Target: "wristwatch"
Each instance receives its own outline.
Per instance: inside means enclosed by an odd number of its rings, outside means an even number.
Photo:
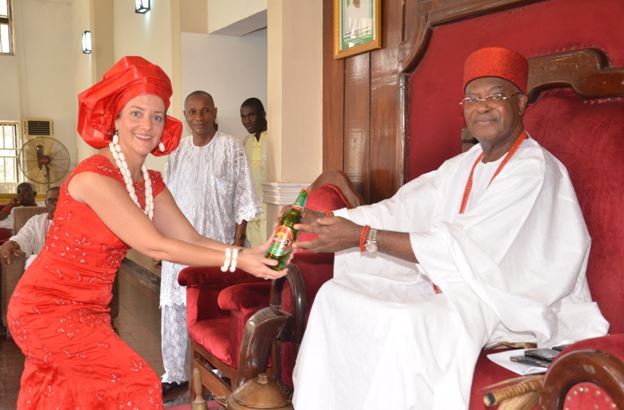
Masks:
[[[365,247],[366,251],[370,253],[374,253],[378,251],[377,232],[377,230],[371,228],[368,233],[366,238]]]

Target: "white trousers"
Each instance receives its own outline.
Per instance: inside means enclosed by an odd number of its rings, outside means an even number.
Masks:
[[[165,372],[161,378],[162,382],[172,383],[173,382],[180,383],[188,380],[186,361],[188,350],[188,333],[186,325],[186,306],[182,305],[173,305],[169,306],[162,306],[161,311],[161,346],[163,365]]]

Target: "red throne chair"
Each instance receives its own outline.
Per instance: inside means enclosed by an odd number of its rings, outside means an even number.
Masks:
[[[566,165],[573,181],[593,242],[587,275],[591,292],[611,326],[609,336],[579,342],[567,348],[548,371],[541,392],[539,409],[556,409],[583,409],[624,407],[624,318],[620,313],[624,302],[624,230],[621,207],[624,203],[624,71],[624,32],[619,28],[624,11],[624,3],[618,0],[600,0],[589,2],[580,0],[514,1],[485,3],[460,0],[466,7],[441,7],[444,12],[430,13],[422,6],[423,29],[404,45],[403,77],[408,88],[405,117],[407,134],[406,176],[409,180],[438,167],[445,160],[461,152],[462,146],[470,143],[459,138],[463,120],[458,103],[463,96],[461,84],[463,61],[470,52],[483,46],[498,45],[512,48],[530,57],[529,93],[531,105],[524,119],[528,132]],[[279,347],[285,341],[298,341],[305,328],[305,313],[309,307],[302,305],[302,300],[312,301],[315,292],[297,285],[298,281],[289,279],[290,287],[275,288],[271,309],[277,315],[287,315],[289,320],[278,338],[273,358],[276,372],[285,383],[289,383],[296,347],[290,352]],[[485,350],[476,364],[470,403],[470,409],[484,409],[483,396],[485,386],[518,376],[487,360]],[[327,269],[329,260],[322,261],[320,268],[305,264],[312,260],[294,259],[291,268],[294,277]],[[280,306],[276,294],[284,298]]]
[[[616,0],[601,0],[590,2],[579,0],[550,0],[546,1],[508,1],[490,5],[458,0],[456,8],[426,15],[423,31],[405,44],[404,77],[409,88],[406,115],[409,138],[406,159],[406,172],[408,180],[436,168],[445,160],[459,153],[462,149],[457,132],[464,124],[457,102],[462,98],[462,63],[470,52],[481,47],[497,45],[515,49],[530,58],[529,92],[530,106],[525,117],[525,125],[530,134],[564,163],[572,179],[593,241],[587,276],[592,295],[611,325],[610,336],[578,343],[565,350],[571,356],[563,356],[549,370],[540,400],[545,409],[558,408],[564,400],[568,409],[588,409],[605,404],[590,401],[589,396],[604,398],[608,394],[612,401],[624,409],[624,383],[622,365],[624,358],[624,318],[619,314],[624,303],[624,289],[618,285],[624,278],[624,225],[620,210],[624,200],[624,107],[624,33],[619,29],[624,11],[624,3]],[[470,409],[483,409],[483,389],[487,385],[517,376],[487,360],[485,350],[475,365]],[[604,353],[573,353],[579,349],[597,349],[620,359],[595,362],[596,357],[604,357]],[[573,387],[582,381],[590,381],[606,389],[602,392],[588,385]],[[605,371],[614,378],[598,377]],[[585,403],[579,403],[579,396],[584,396]]]
[[[188,267],[181,271],[178,278],[180,285],[187,287],[187,325],[191,344],[192,368],[199,368],[202,385],[215,396],[222,397],[229,395],[235,387],[247,379],[256,375],[258,367],[264,371],[268,365],[268,354],[273,340],[254,336],[255,344],[242,341],[245,327],[252,316],[261,309],[269,306],[271,289],[282,289],[284,281],[273,283],[256,278],[239,269],[233,274],[225,274],[215,267]],[[331,210],[359,204],[359,198],[346,176],[340,172],[331,172],[322,175],[312,184],[306,207],[315,210]],[[322,283],[332,276],[333,255],[315,256],[300,255],[294,260],[301,260],[301,265],[327,266],[320,274],[317,269],[315,275],[298,276],[294,279],[298,272],[289,273],[290,280],[305,287],[310,301]],[[287,345],[284,351],[285,357],[293,357],[292,347]],[[261,365],[258,364],[258,351],[266,351],[262,356]],[[305,301],[300,301],[299,307],[308,305]],[[252,358],[250,364],[243,363],[247,358]],[[292,299],[288,297],[286,300],[290,308]],[[273,295],[282,293],[274,290]],[[260,347],[257,342],[264,343]]]

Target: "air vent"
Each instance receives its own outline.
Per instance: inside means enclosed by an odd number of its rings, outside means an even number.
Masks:
[[[51,120],[43,119],[29,119],[24,121],[24,130],[26,135],[33,136],[49,136],[53,135],[53,125]]]

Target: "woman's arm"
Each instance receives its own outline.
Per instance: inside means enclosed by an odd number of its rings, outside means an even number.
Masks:
[[[165,236],[156,227],[132,201],[123,186],[113,179],[102,175],[90,172],[83,172],[73,177],[68,186],[69,193],[76,201],[87,204],[113,233],[130,246],[140,252],[155,259],[166,260],[192,266],[220,266],[224,260],[224,252]],[[287,271],[275,271],[265,265],[276,265],[275,261],[263,257],[255,253],[241,253],[238,259],[238,266],[256,276],[268,278],[275,278],[283,276]],[[169,214],[166,206],[159,218],[162,224],[163,218],[173,213],[169,207]],[[155,215],[157,205],[155,197]]]

